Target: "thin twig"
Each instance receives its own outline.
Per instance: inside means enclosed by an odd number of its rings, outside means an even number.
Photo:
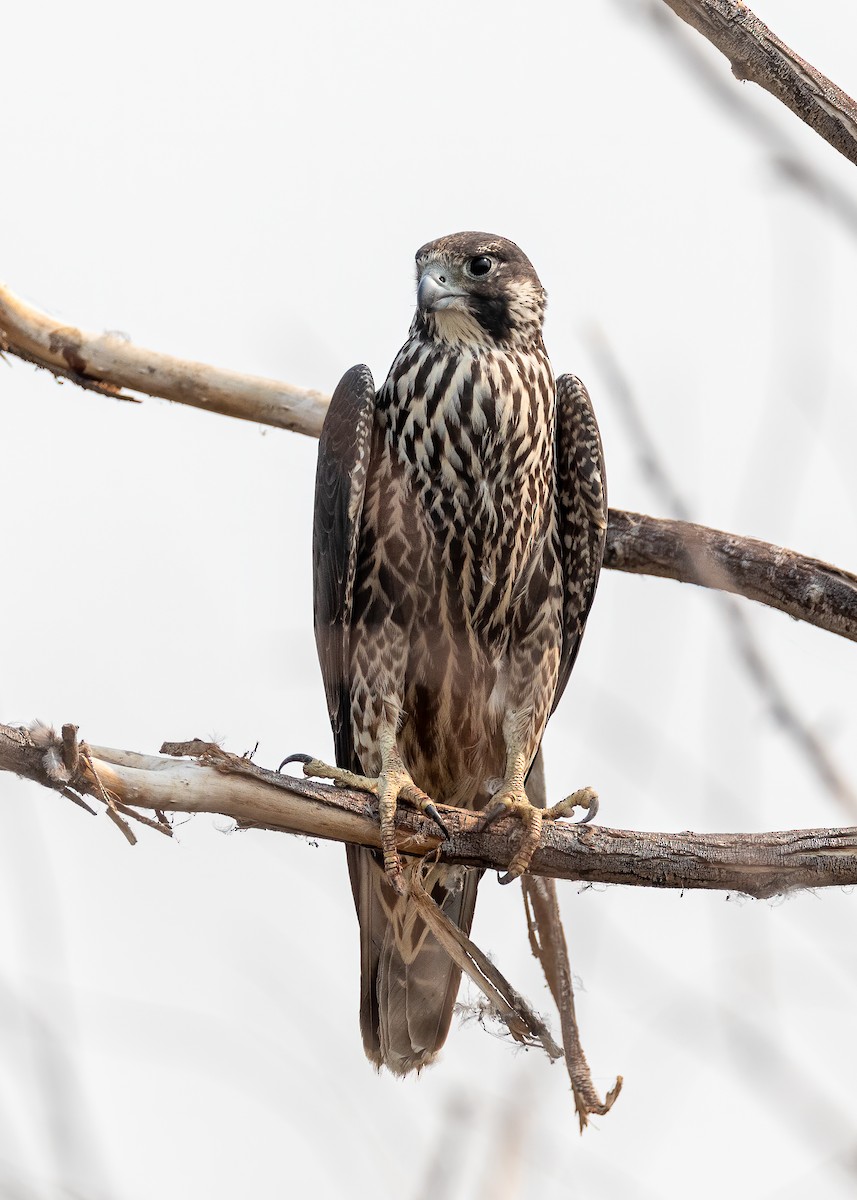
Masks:
[[[559,910],[555,880],[529,875],[522,878],[522,887],[531,951],[541,964],[560,1015],[565,1062],[571,1083],[581,1134],[588,1125],[589,1115],[606,1115],[621,1091],[623,1080],[620,1075],[603,1101],[597,1093],[583,1048],[576,1019],[573,988],[567,945]]]
[[[621,1090],[622,1078],[618,1077],[614,1087],[603,1102],[595,1089],[580,1037],[575,1010],[571,966],[554,880],[534,875],[523,875],[521,882],[530,948],[541,965],[560,1017],[565,1062],[570,1081],[581,1132],[587,1127],[589,1115],[604,1115],[610,1108]],[[548,807],[543,751],[540,747],[527,779],[527,794],[531,803],[542,809]]]
[[[487,999],[492,1009],[504,1022],[513,1038],[521,1044],[531,1046],[540,1045],[553,1062],[562,1057],[563,1053],[552,1037],[546,1025],[524,999],[480,949],[464,932],[447,917],[423,887],[419,873],[415,871],[410,880],[409,901],[417,908],[429,929],[448,955],[475,984]]]

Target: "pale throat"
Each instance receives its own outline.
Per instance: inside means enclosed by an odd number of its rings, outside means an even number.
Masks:
[[[427,315],[426,324],[430,336],[452,347],[490,349],[495,344],[472,313],[462,309],[448,308]]]

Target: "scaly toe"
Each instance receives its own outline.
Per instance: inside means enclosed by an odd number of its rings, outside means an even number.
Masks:
[[[583,808],[587,810],[585,814],[577,823],[584,824],[591,822],[599,811],[599,800],[598,795],[592,787],[585,787],[578,790],[557,804],[545,810],[544,815],[545,820],[555,820],[561,817],[570,815],[575,808]]]
[[[526,809],[521,811],[520,815],[525,827],[524,837],[518,849],[510,862],[508,870],[499,880],[500,885],[506,885],[512,882],[528,870],[532,858],[539,845],[544,814],[542,810],[529,804]]]
[[[304,754],[294,754],[283,760],[279,769],[292,762],[300,762],[303,768],[303,772],[306,777],[328,779],[340,786],[374,794],[377,790],[378,780],[342,768],[330,765],[322,761]]]
[[[523,840],[512,858],[506,873],[498,877],[499,884],[504,885],[511,883],[527,870],[533,855],[539,844],[544,811],[532,805],[524,793],[510,792],[497,798],[487,812],[481,829],[486,829],[503,814],[511,813],[521,821],[524,827]]]

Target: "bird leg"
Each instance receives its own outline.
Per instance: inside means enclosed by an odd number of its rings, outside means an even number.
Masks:
[[[546,810],[535,806],[526,797],[524,782],[528,763],[522,751],[510,747],[507,753],[507,765],[505,778],[486,813],[483,830],[506,813],[512,813],[522,821],[524,828],[524,837],[509,865],[507,872],[499,878],[499,883],[504,885],[512,882],[527,870],[533,855],[540,842],[542,823],[570,815],[576,807],[587,808],[587,813],[579,823],[589,823],[598,811],[598,795],[590,786],[580,789]]]
[[[450,836],[433,800],[415,784],[401,759],[396,743],[395,731],[384,731],[380,738],[382,761],[380,774],[376,777],[364,776],[342,768],[332,766],[303,754],[290,755],[280,766],[300,760],[305,776],[329,779],[340,785],[377,795],[379,816],[381,845],[387,879],[398,895],[404,893],[404,873],[396,842],[395,817],[398,800],[405,802],[431,818],[440,829],[445,839]]]

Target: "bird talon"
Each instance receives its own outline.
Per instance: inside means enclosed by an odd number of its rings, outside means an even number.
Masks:
[[[593,792],[589,803],[587,807],[587,812],[577,823],[582,825],[590,823],[594,819],[598,812],[599,808],[599,799],[597,794]]]
[[[432,819],[442,832],[444,836],[444,840],[449,840],[451,836],[447,827],[442,819],[436,806],[432,801],[423,806],[423,812]]]
[[[510,810],[510,806],[502,800],[491,805],[484,813],[484,819],[481,827],[482,831],[487,829]]]
[[[299,762],[305,765],[313,761],[312,756],[301,753],[293,753],[282,760],[277,769],[277,773],[282,772],[283,767],[294,762]]]

